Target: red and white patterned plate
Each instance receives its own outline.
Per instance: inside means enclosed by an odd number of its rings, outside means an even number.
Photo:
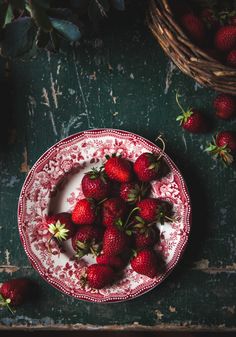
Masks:
[[[44,153],[31,169],[24,183],[19,200],[18,213],[18,221],[20,237],[27,255],[33,266],[47,282],[63,292],[76,298],[94,302],[112,302],[128,300],[144,293],[161,283],[178,262],[186,246],[190,230],[191,212],[190,200],[185,183],[178,169],[169,157],[164,152],[164,158],[170,168],[170,172],[160,180],[152,182],[153,197],[159,197],[172,202],[176,221],[164,224],[160,229],[162,233],[160,243],[154,248],[161,252],[166,264],[166,270],[153,279],[141,275],[133,271],[129,264],[125,269],[123,278],[113,285],[100,290],[95,290],[88,287],[82,288],[80,282],[80,277],[86,266],[94,261],[92,257],[86,257],[78,262],[73,259],[73,250],[69,241],[65,243],[65,252],[60,252],[55,244],[50,254],[46,248],[48,237],[42,218],[50,212],[71,212],[78,198],[82,197],[82,192],[80,188],[80,183],[84,173],[93,167],[100,166],[103,162],[106,154],[119,153],[133,162],[142,152],[153,152],[160,153],[160,149],[153,143],[135,134],[125,131],[110,129],[99,129],[81,132],[71,136],[57,143]]]

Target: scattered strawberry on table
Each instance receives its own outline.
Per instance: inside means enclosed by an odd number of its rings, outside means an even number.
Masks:
[[[215,113],[218,118],[224,119],[226,120],[231,118],[236,117],[236,99],[234,96],[227,94],[218,94],[213,103],[213,105],[216,111]]]
[[[17,279],[12,279],[3,283],[0,288],[0,306],[6,307],[12,314],[13,312],[13,308],[14,308],[22,304],[28,298],[30,293],[31,293],[32,287],[32,281],[26,278],[19,278]]]
[[[233,162],[234,156],[236,152],[236,132],[230,131],[222,131],[217,134],[215,139],[213,139],[213,143],[209,144],[209,145],[206,149],[207,153],[208,152],[216,158],[218,158],[218,157],[223,160],[223,161],[226,165],[230,165]]]
[[[100,289],[113,283],[123,274],[119,274],[131,260],[131,267],[137,272],[152,278],[158,274],[160,261],[154,248],[159,241],[160,237],[157,223],[163,224],[167,221],[172,221],[170,208],[166,207],[162,200],[151,197],[151,182],[161,178],[162,166],[164,162],[162,157],[164,149],[164,143],[161,153],[144,153],[139,156],[134,163],[120,156],[113,155],[107,156],[104,165],[100,168],[95,168],[85,174],[80,185],[85,198],[77,200],[72,213],[61,213],[47,216],[48,230],[52,235],[51,240],[62,241],[71,239],[75,259],[81,259],[86,255],[91,254],[96,257],[96,263],[87,267],[81,278],[81,285]],[[113,188],[115,183],[117,188]]]
[[[186,110],[183,108],[179,101],[180,96],[177,92],[176,94],[176,102],[182,113],[182,114],[177,117],[176,120],[180,122],[181,127],[187,131],[193,133],[202,133],[207,131],[207,123],[203,115],[199,110],[191,108],[189,108]]]

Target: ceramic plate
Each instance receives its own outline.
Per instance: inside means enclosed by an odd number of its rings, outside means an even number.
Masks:
[[[80,185],[84,173],[93,167],[100,166],[103,162],[106,154],[117,153],[133,161],[143,152],[151,152],[160,153],[161,149],[149,141],[135,134],[129,132],[111,129],[88,130],[73,135],[57,143],[44,153],[31,169],[24,183],[19,200],[18,215],[18,222],[20,235],[25,251],[33,266],[46,281],[63,292],[76,298],[94,302],[113,302],[131,299],[150,290],[162,282],[178,262],[185,248],[189,236],[191,215],[190,201],[186,186],[180,172],[170,158],[164,152],[164,158],[170,169],[168,174],[161,179],[152,183],[153,196],[161,198],[172,203],[175,216],[174,222],[165,223],[161,228],[161,238],[159,244],[154,248],[161,253],[167,268],[153,279],[141,275],[132,270],[129,264],[125,269],[123,278],[113,285],[100,290],[95,290],[88,287],[82,288],[80,284],[80,277],[86,266],[94,261],[91,257],[86,257],[79,261],[73,259],[73,250],[69,241],[64,244],[63,251],[59,251],[57,244],[53,245],[51,254],[47,248],[48,235],[42,218],[50,212],[71,212],[78,198],[83,197]]]

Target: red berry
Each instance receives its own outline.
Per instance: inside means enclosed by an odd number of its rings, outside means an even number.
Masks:
[[[218,157],[222,159],[225,164],[230,165],[233,161],[234,160],[233,155],[236,151],[236,133],[232,131],[222,131],[217,134],[215,141],[208,146],[206,150],[208,152],[217,158]]]
[[[76,257],[80,258],[85,255],[89,253],[95,254],[96,255],[100,250],[100,243],[102,239],[102,232],[100,228],[90,225],[85,225],[80,227],[72,239],[72,246],[73,248],[76,252]]]
[[[136,232],[135,231],[134,237],[135,247],[138,249],[142,249],[146,248],[151,247],[156,243],[158,238],[157,233],[157,231],[153,228],[147,228],[144,231],[140,230]]]
[[[1,285],[0,292],[1,295],[0,300],[0,305],[9,307],[10,306],[17,306],[23,303],[26,298],[27,298],[29,294],[31,289],[32,283],[31,281],[25,278],[19,278],[17,279],[13,279],[5,282]]]
[[[139,207],[138,215],[142,220],[146,221],[149,225],[149,226],[154,222],[159,222],[163,225],[165,221],[172,221],[171,216],[173,211],[172,210],[172,205],[164,200],[152,198],[148,198],[141,200],[137,205],[138,209]]]
[[[125,201],[132,204],[137,202],[146,195],[147,191],[148,193],[149,186],[145,184],[145,185],[138,182],[132,182],[130,183],[125,183],[121,184],[120,189],[120,197]]]
[[[74,209],[72,213],[72,219],[75,224],[82,225],[89,225],[94,223],[96,219],[96,207],[93,201],[86,199],[80,199],[76,204]]]
[[[220,28],[217,32],[215,36],[215,47],[220,51],[224,52],[228,52],[235,48],[236,48],[236,26],[231,25],[227,25]]]
[[[219,94],[215,99],[213,104],[215,109],[216,109],[216,113],[217,117],[224,119],[228,119],[231,118],[236,115],[236,98],[228,94]]]
[[[179,99],[180,96],[177,92],[176,97],[176,101],[178,105],[182,112],[182,114],[177,117],[176,120],[179,121],[181,126],[187,131],[193,133],[201,133],[206,131],[207,127],[205,119],[202,114],[198,110],[189,108],[186,112],[181,105],[180,106]]]
[[[220,147],[226,147],[232,151],[233,152],[235,152],[236,150],[236,133],[232,131],[225,131],[218,133],[216,139],[216,145]]]
[[[118,256],[107,256],[104,254],[97,256],[96,260],[98,264],[102,264],[111,266],[113,269],[118,271],[119,270],[123,269],[123,268],[125,265],[124,261]]]
[[[120,219],[124,221],[125,214],[126,216],[127,207],[124,201],[120,198],[111,198],[109,199],[108,199],[104,202],[103,203],[101,207],[102,224],[105,226],[110,226],[115,225],[116,221]]]
[[[144,152],[146,153],[141,154],[136,160],[134,164],[134,170],[139,180],[143,182],[149,182],[158,178],[160,174],[161,162],[158,155],[153,153],[148,153]]]
[[[108,285],[112,283],[115,275],[113,270],[109,265],[95,264],[91,264],[87,269],[87,275],[86,277],[88,285],[92,288],[99,289],[103,288]]]
[[[130,238],[125,232],[125,231],[119,229],[113,226],[109,226],[105,231],[103,239],[103,250],[104,254],[108,256],[117,255],[121,254],[124,251],[129,247],[130,243]]]
[[[109,195],[110,189],[110,183],[108,180],[104,171],[95,169],[92,169],[92,171],[86,173],[83,178],[82,181],[82,189],[83,193],[86,198],[92,198],[96,200],[100,200],[105,198]]]
[[[74,235],[75,231],[75,226],[72,221],[72,218],[70,213],[63,212],[54,215],[48,216],[47,215],[45,219],[48,225],[48,229],[52,236],[60,241],[71,239],[70,238]]]
[[[228,65],[234,68],[236,68],[236,49],[233,49],[228,55],[226,60]]]
[[[200,18],[194,14],[192,13],[187,13],[180,18],[181,25],[182,25],[186,32],[193,41],[201,45],[203,44],[206,39],[206,30],[204,24]]]
[[[153,278],[157,275],[158,269],[158,260],[156,255],[155,252],[148,249],[146,249],[137,253],[137,254],[131,261],[131,266],[137,273],[145,275],[151,278]]]
[[[160,210],[160,203],[158,199],[152,198],[148,198],[141,200],[137,205],[137,206],[139,209],[138,213],[141,218],[146,221],[151,223],[152,222],[156,220],[157,220]]]
[[[109,157],[106,162],[104,167],[106,173],[110,179],[123,183],[124,182],[130,182],[132,179],[132,170],[131,163],[126,159],[119,157],[114,157],[116,156],[112,157]]]
[[[201,11],[200,16],[201,20],[206,24],[207,28],[212,29],[216,29],[219,25],[220,24],[213,9],[208,7],[206,7]]]

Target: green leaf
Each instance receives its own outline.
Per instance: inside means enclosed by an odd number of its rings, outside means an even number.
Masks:
[[[24,10],[25,6],[25,0],[10,0],[10,3],[14,9]]]
[[[9,3],[7,10],[5,18],[4,26],[5,26],[10,23],[11,23],[14,17],[13,10],[12,11],[12,7]]]
[[[97,24],[102,18],[107,16],[107,12],[108,12],[110,8],[109,1],[107,0],[90,0],[89,6],[88,9],[88,15],[90,19],[93,23]]]
[[[36,3],[32,1],[29,4],[30,12],[31,10],[31,15],[35,21],[37,26],[44,30],[46,32],[48,32],[52,31],[52,25],[47,14],[45,10]]]
[[[1,52],[4,57],[12,58],[19,57],[23,56],[31,50],[34,44],[36,33],[36,27],[32,19],[28,17],[24,17],[17,20],[9,24],[5,27],[4,35],[4,39],[1,43]]]
[[[49,18],[53,27],[63,36],[70,41],[74,42],[79,40],[81,36],[81,33],[78,27],[72,23],[68,21],[54,18]]]
[[[0,27],[4,27],[5,26],[5,22],[6,14],[8,9],[8,5],[4,3],[1,3],[0,6]]]

